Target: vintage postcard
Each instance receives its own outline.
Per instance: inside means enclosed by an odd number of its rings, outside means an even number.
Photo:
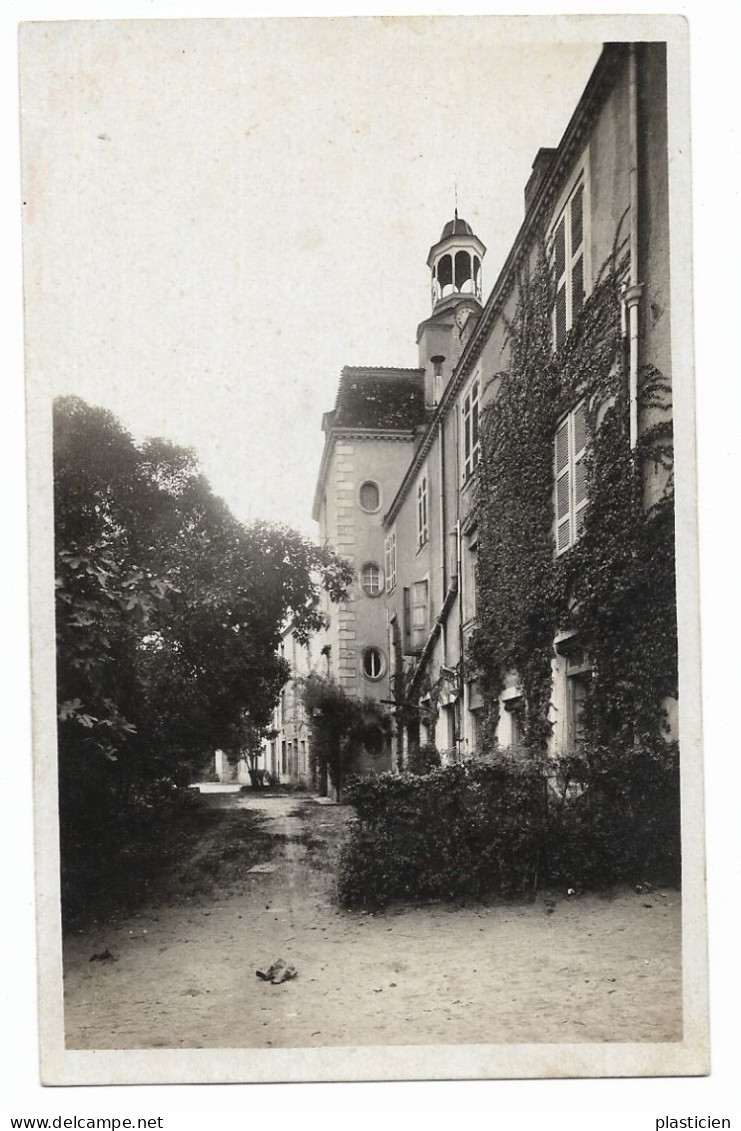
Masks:
[[[27,22],[21,29],[24,291],[29,453],[40,1016],[43,1083],[78,1084],[699,1075],[709,1072],[696,531],[687,25],[677,17],[442,17]]]

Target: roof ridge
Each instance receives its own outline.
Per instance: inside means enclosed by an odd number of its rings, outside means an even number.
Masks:
[[[424,367],[401,367],[363,365],[359,366],[344,366],[341,372],[342,375],[353,373],[365,373],[382,374],[391,373],[420,374],[424,373]]]

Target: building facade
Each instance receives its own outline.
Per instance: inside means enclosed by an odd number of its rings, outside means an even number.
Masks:
[[[363,770],[403,767],[418,747],[433,743],[448,761],[474,756],[484,744],[517,747],[523,742],[532,708],[522,671],[515,666],[504,672],[496,689],[496,711],[487,710],[481,659],[472,658],[471,642],[481,622],[478,590],[488,549],[481,518],[483,423],[517,361],[513,327],[535,313],[534,281],[545,259],[549,281],[548,349],[553,358],[576,356],[585,313],[602,301],[605,271],[617,280],[607,315],[619,326],[619,348],[608,368],[619,400],[624,392],[631,450],[669,418],[668,402],[639,403],[639,372],[654,371],[671,382],[666,63],[664,44],[606,44],[558,148],[539,150],[526,188],[523,226],[486,300],[482,287],[484,244],[457,212],[428,253],[432,311],[417,329],[419,369],[345,368],[333,411],[324,417],[325,446],[313,507],[321,538],[350,560],[357,573],[346,602],[327,609],[330,625],[320,645],[327,671],[350,695],[382,700],[397,721],[388,747],[365,760]],[[549,553],[554,561],[576,561],[589,499],[588,433],[597,429],[616,396],[606,391],[590,398],[577,390],[543,439],[541,455],[549,460]],[[552,753],[576,748],[581,740],[583,712],[596,662],[563,614],[551,636],[547,747]],[[658,460],[642,465],[642,505],[649,509],[664,496],[670,471]],[[499,592],[487,596],[488,608],[516,599],[501,576]],[[664,704],[671,736],[675,704],[670,694]],[[516,525],[518,517],[503,512],[501,521]]]

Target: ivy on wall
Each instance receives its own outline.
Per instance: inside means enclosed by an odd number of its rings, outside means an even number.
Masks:
[[[640,437],[635,450],[630,448],[626,342],[621,331],[620,286],[626,263],[614,254],[604,266],[590,295],[559,351],[552,351],[553,280],[545,247],[541,247],[533,273],[518,278],[518,301],[508,332],[510,366],[495,378],[497,387],[482,417],[482,447],[476,503],[480,548],[477,567],[478,627],[470,647],[486,703],[490,745],[498,717],[498,699],[508,672],[516,670],[526,703],[525,742],[533,750],[544,750],[549,737],[553,642],[558,631],[575,630],[594,667],[582,716],[586,743],[626,748],[637,741],[657,748],[665,725],[661,701],[677,694],[673,486],[669,384],[655,368],[643,368],[639,374]],[[560,420],[584,400],[588,435],[585,459],[588,499],[580,535],[571,549],[556,557],[554,535],[554,436]],[[649,506],[645,494],[645,479],[656,471],[659,488]]]

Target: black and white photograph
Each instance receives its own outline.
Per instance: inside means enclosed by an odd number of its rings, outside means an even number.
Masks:
[[[64,21],[20,27],[25,358],[28,415],[37,897],[42,1081],[51,1084],[701,1076],[709,1072],[700,694],[686,23],[678,17],[418,17]]]

